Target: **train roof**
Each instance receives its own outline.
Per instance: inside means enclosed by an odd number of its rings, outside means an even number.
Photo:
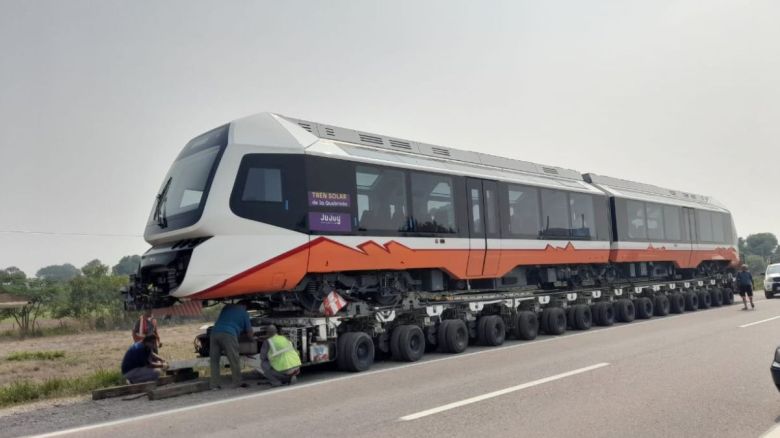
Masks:
[[[272,113],[260,113],[234,121],[234,134],[240,131],[241,142],[269,145],[273,144],[284,150],[295,150],[309,154],[328,156],[341,156],[352,160],[494,179],[531,185],[602,194],[625,198],[719,211],[728,211],[724,206],[711,197],[663,188],[657,186],[588,173],[584,174],[574,170],[476,152],[419,142],[300,119]]]
[[[306,153],[329,156],[340,155],[355,160],[470,176],[480,177],[524,184],[586,192],[603,195],[602,191],[584,181],[581,175],[578,171],[492,155],[424,143],[334,126],[280,115],[275,116],[295,124],[309,133],[327,142],[316,142],[305,146]]]
[[[611,196],[661,203],[677,205],[695,208],[729,212],[724,206],[712,197],[664,188],[649,184],[630,181],[591,173],[583,174],[585,180],[601,189]]]

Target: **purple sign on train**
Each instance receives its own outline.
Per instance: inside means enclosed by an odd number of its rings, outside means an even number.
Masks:
[[[349,208],[351,204],[350,199],[350,195],[346,193],[336,193],[328,192],[308,191],[308,202],[310,207],[336,207]]]
[[[351,232],[351,215],[347,213],[310,212],[308,215],[310,229],[314,231],[345,232]]]

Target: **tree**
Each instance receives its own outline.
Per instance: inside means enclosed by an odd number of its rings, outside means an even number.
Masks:
[[[753,274],[757,274],[765,272],[767,264],[766,259],[758,255],[753,254],[746,257],[746,264],[748,265],[749,269]]]
[[[27,278],[26,274],[21,270],[17,267],[12,266],[0,271],[0,285],[4,284],[17,285],[23,284]]]
[[[104,265],[100,260],[94,259],[86,264],[81,268],[81,272],[87,277],[96,278],[106,276],[108,272],[108,266]]]
[[[112,267],[112,271],[113,275],[125,276],[136,273],[141,262],[141,258],[139,255],[123,256],[116,265]]]
[[[68,281],[80,275],[79,269],[68,263],[60,265],[52,265],[39,269],[36,274],[36,278],[52,281]]]
[[[778,246],[778,241],[776,236],[771,233],[758,233],[750,235],[745,239],[746,247],[746,253],[756,255],[763,257],[765,261],[774,253]]]
[[[31,280],[21,284],[1,286],[0,290],[28,300],[28,303],[19,308],[3,309],[0,310],[0,319],[11,317],[15,320],[21,335],[26,336],[34,331],[36,322],[38,318],[52,301],[59,291],[58,288],[63,286],[59,283],[53,283],[43,280]]]

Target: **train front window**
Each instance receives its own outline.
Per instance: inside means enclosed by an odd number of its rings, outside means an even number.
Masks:
[[[157,231],[165,229],[175,229],[191,225],[199,220],[206,200],[209,187],[221,155],[227,142],[228,125],[226,125],[199,136],[189,142],[180,153],[170,169],[158,194],[146,228]]]

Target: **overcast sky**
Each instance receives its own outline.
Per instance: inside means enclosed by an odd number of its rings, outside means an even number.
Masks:
[[[235,118],[264,111],[425,142],[468,149],[660,185],[716,197],[732,210],[740,236],[767,230],[780,235],[778,186],[780,119],[780,2],[735,0],[681,1],[411,1],[213,2],[2,0],[0,4],[0,268],[14,264],[31,274],[44,265],[69,262],[79,266],[96,257],[110,265],[126,254],[142,253],[149,246],[140,238],[156,192],[174,157],[190,138]],[[15,234],[10,229],[61,234]]]

